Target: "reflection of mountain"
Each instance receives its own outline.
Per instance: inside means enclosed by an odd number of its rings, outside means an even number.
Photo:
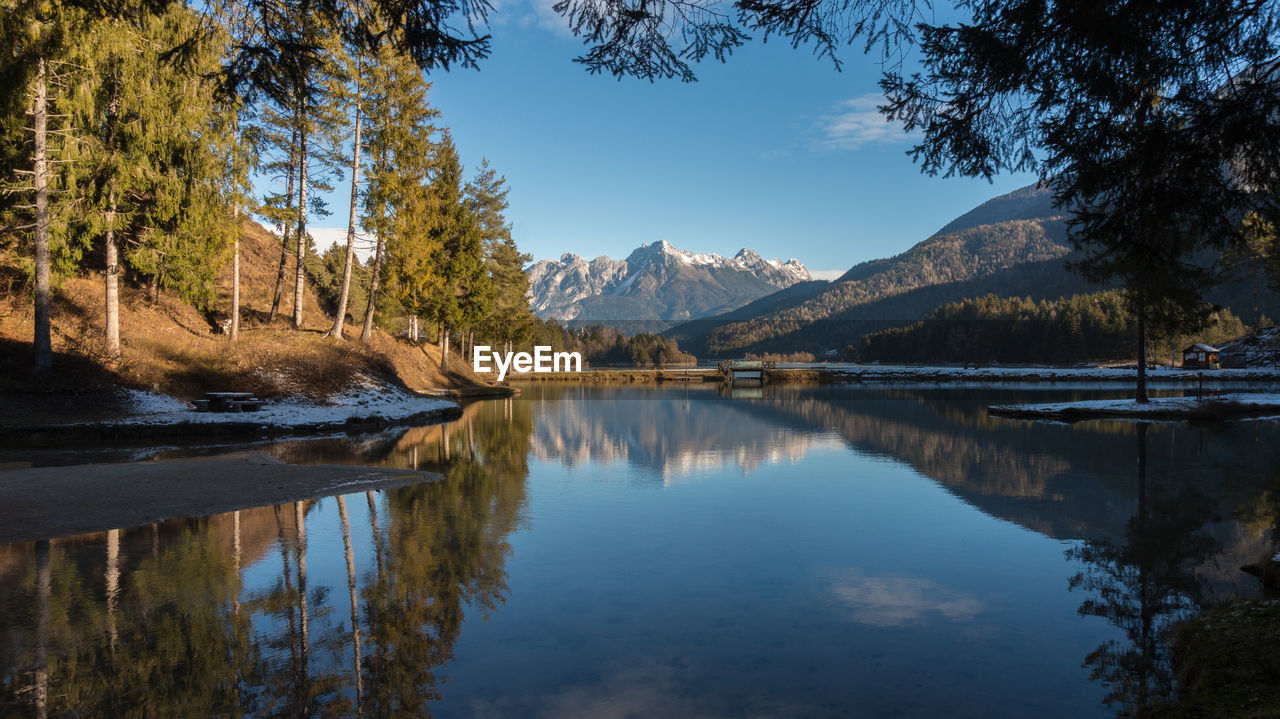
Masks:
[[[535,403],[537,415],[531,449],[539,459],[556,459],[570,466],[592,461],[605,464],[623,462],[654,470],[666,483],[696,472],[735,466],[748,473],[765,464],[800,461],[817,443],[830,442],[801,422],[778,422],[778,418],[757,416],[749,410],[750,402],[721,400],[714,388],[700,387],[687,389],[684,394],[667,393],[657,397],[636,394],[632,389],[604,390],[589,401],[560,401],[574,396],[548,387],[542,396],[548,400]]]
[[[982,407],[991,402],[1018,400],[1020,389],[876,388],[767,386],[761,400],[729,400],[707,387],[656,390],[608,387],[586,392],[576,388],[537,387],[516,404],[531,404],[535,417],[530,450],[538,457],[575,465],[586,461],[621,462],[650,469],[667,481],[708,469],[734,465],[747,472],[764,463],[800,461],[817,445],[838,436],[856,451],[902,462],[985,513],[1057,539],[1105,539],[1122,537],[1138,502],[1133,476],[1134,425],[1123,423],[1096,423],[1071,426],[998,420],[987,417]],[[1233,484],[1206,487],[1220,517],[1231,518],[1241,502],[1251,501],[1272,458],[1258,453],[1269,444],[1254,433],[1279,434],[1271,426],[1253,422],[1225,432],[1174,424],[1154,426],[1150,431],[1152,477],[1160,477],[1170,491],[1201,484],[1204,477],[1225,476],[1236,478]],[[1224,587],[1243,581],[1234,567],[1255,559],[1267,547],[1267,533],[1224,520],[1209,529],[1224,548],[1220,563],[1202,566],[1202,577]]]
[[[1003,421],[987,417],[982,407],[998,399],[999,390],[982,389],[980,402],[964,390],[932,389],[908,390],[843,390],[771,387],[772,401],[753,406],[839,433],[858,451],[884,456],[906,464],[985,513],[1057,539],[1116,540],[1124,536],[1130,519],[1138,510],[1139,495],[1134,472],[1136,424],[1128,423],[1091,423],[1071,425]],[[1198,568],[1197,575],[1211,587],[1252,587],[1236,568],[1263,555],[1272,542],[1265,530],[1247,528],[1233,520],[1259,498],[1280,458],[1271,448],[1280,446],[1280,429],[1269,423],[1250,422],[1215,429],[1178,424],[1153,425],[1148,429],[1150,483],[1157,491],[1174,494],[1191,489],[1204,493],[1220,520],[1205,529],[1222,548],[1215,559]]]

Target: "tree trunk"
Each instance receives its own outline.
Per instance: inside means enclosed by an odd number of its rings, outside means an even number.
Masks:
[[[449,341],[450,333],[449,329],[446,327],[442,329],[440,336],[441,362],[440,366],[442,372],[447,370],[449,349]]]
[[[52,582],[50,562],[50,544],[48,540],[38,540],[35,547],[36,569],[36,606],[34,699],[37,719],[44,719],[48,716],[49,660],[49,648],[51,628],[51,610]]]
[[[293,315],[293,327],[300,330],[303,325],[302,307],[305,282],[306,223],[307,211],[306,205],[307,193],[307,166],[308,160],[307,129],[305,123],[300,131],[299,154],[299,179],[298,196],[299,200],[296,236],[297,241]],[[305,112],[305,103],[301,109]]]
[[[355,120],[352,161],[352,173],[349,218],[343,277],[335,321],[328,335],[339,339],[343,339],[343,329],[348,301],[353,260],[359,181],[362,109],[360,94],[361,90],[361,78],[360,67],[358,63],[355,81]]]
[[[1258,263],[1255,258],[1252,270],[1252,302],[1253,324],[1253,331],[1256,333],[1260,328],[1260,316],[1258,298],[1258,274],[1259,272]]]
[[[114,186],[108,193],[108,206],[105,216],[106,221],[105,244],[105,307],[106,351],[110,357],[117,358],[120,354],[119,316],[118,253],[114,227],[116,212],[116,199]]]
[[[294,502],[298,582],[300,647],[300,663],[299,702],[296,708],[301,712],[305,712],[310,705],[311,692],[309,672],[309,626],[310,618],[308,604],[308,580],[306,560],[307,550],[307,542],[305,526],[305,517],[302,502]]]
[[[106,568],[104,576],[107,615],[108,633],[110,640],[110,652],[114,660],[119,642],[117,623],[115,614],[118,601],[120,571],[119,567],[120,529],[107,530],[106,543]]]
[[[119,318],[118,255],[115,233],[116,203],[116,191],[113,177],[109,182],[108,201],[105,217],[105,274],[104,278],[105,308],[106,350],[110,357],[115,358],[120,355]],[[119,103],[119,84],[113,76],[111,81],[111,95],[107,111],[108,133],[107,145],[110,151],[114,152]]]
[[[375,242],[375,253],[371,276],[364,321],[360,338],[362,342],[367,342],[371,339],[381,267],[384,243],[382,238],[378,237]]]
[[[148,299],[149,303],[154,304],[158,302],[158,276],[152,275],[148,280]]]
[[[1146,306],[1145,299],[1140,293],[1137,300],[1138,346],[1138,364],[1137,383],[1135,399],[1138,403],[1147,403],[1149,400],[1147,392],[1146,369],[1147,343],[1145,324]]]
[[[52,368],[50,295],[50,256],[47,161],[47,83],[45,58],[37,59],[37,68],[34,90],[33,125],[34,143],[33,181],[35,200],[35,226],[34,230],[35,250],[34,367],[36,375],[49,375]]]
[[[273,322],[277,319],[283,294],[288,257],[288,244],[292,229],[290,221],[286,219],[282,228],[281,241],[281,252],[271,309],[268,321]],[[290,146],[288,172],[285,197],[291,202],[294,195],[294,188],[295,176],[294,169],[297,159],[297,130],[295,126]]]
[[[232,300],[229,333],[232,343],[238,339],[240,312],[240,244],[241,238],[240,207],[238,200],[233,210],[234,234],[233,268],[232,285]]]
[[[354,557],[348,513],[344,496],[338,495],[337,502],[342,529],[349,593],[351,633],[353,648],[353,672],[355,681],[356,709],[356,717],[363,716],[363,695],[362,672],[361,638],[359,622],[359,608]]]
[[[234,578],[238,588],[240,581],[241,559],[242,553],[240,511],[236,509],[233,513],[233,564]],[[233,594],[233,612],[235,616],[239,617],[241,608],[240,601],[240,593],[238,589]]]

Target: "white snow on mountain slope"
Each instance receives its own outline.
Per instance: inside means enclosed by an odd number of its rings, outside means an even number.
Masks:
[[[530,267],[531,307],[539,316],[566,320],[586,316],[607,320],[648,319],[682,319],[725,311],[799,282],[811,281],[812,277],[802,263],[795,259],[766,259],[752,249],[744,248],[732,257],[682,250],[663,240],[638,247],[624,261],[602,256],[589,261],[573,253],[563,254],[559,260],[542,260]],[[628,298],[610,303],[608,297]]]

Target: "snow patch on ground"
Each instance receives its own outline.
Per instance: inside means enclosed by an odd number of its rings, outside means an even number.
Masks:
[[[1235,393],[1201,399],[1196,397],[1175,397],[1153,398],[1148,403],[1139,403],[1132,399],[1110,399],[1034,404],[1000,405],[990,407],[989,410],[1050,415],[1057,415],[1067,412],[1085,412],[1099,415],[1138,416],[1146,414],[1163,414],[1171,412],[1188,412],[1200,407],[1211,406],[1215,403],[1232,403],[1260,407],[1274,407],[1280,410],[1280,393],[1260,393]]]
[[[1078,367],[988,366],[974,367],[829,364],[823,367],[829,372],[867,379],[928,378],[933,379],[1036,378],[1058,380],[1136,380],[1136,368]],[[1210,382],[1245,380],[1280,380],[1280,370],[1272,368],[1228,369],[1205,371],[1162,367],[1147,370],[1147,376],[1150,381],[1195,381],[1201,379]],[[792,366],[781,363],[780,368]],[[794,365],[801,368],[809,365]]]
[[[260,410],[248,412],[199,412],[189,403],[160,393],[127,389],[128,400],[132,408],[132,414],[110,421],[106,424],[142,425],[254,423],[266,426],[285,427],[343,423],[356,418],[377,418],[392,421],[435,410],[456,406],[453,402],[420,396],[382,383],[367,377],[360,377],[355,387],[329,397],[326,403],[318,403],[297,399],[267,401]]]

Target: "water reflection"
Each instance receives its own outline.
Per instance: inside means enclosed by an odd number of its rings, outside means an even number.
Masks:
[[[1280,426],[1248,421],[1214,428],[1178,424],[1092,423],[1072,426],[992,420],[982,407],[1023,398],[1027,389],[772,387],[741,394],[695,385],[668,389],[532,387],[523,398],[476,402],[450,424],[256,446],[288,462],[375,464],[440,472],[442,482],[0,548],[0,716],[123,715],[407,716],[838,715],[851,708],[900,715],[1136,715],[1172,689],[1165,631],[1178,618],[1220,598],[1260,591],[1237,567],[1273,553],[1280,512]],[[1036,390],[1043,401],[1107,393],[1071,388]],[[190,450],[152,450],[160,458]]]
[[[0,715],[61,716],[70,709],[80,716],[426,716],[443,691],[444,671],[467,616],[483,617],[505,601],[509,534],[519,525],[525,490],[527,439],[509,436],[510,424],[479,412],[474,452],[453,452],[445,465],[422,459],[419,465],[440,471],[446,479],[388,491],[277,506],[64,539],[5,546],[0,557]]]
[[[1218,541],[1206,532],[1206,524],[1215,521],[1209,496],[1194,488],[1173,489],[1148,481],[1148,424],[1138,423],[1136,432],[1137,478],[1136,485],[1137,505],[1121,540],[1090,540],[1067,552],[1068,559],[1079,561],[1085,568],[1071,579],[1070,587],[1090,593],[1079,609],[1082,615],[1104,618],[1123,632],[1123,640],[1108,640],[1087,656],[1084,664],[1092,669],[1091,677],[1109,688],[1105,701],[1119,707],[1120,716],[1137,716],[1152,703],[1172,699],[1174,678],[1168,650],[1168,631],[1175,622],[1193,615],[1202,605],[1202,585],[1195,569],[1222,549]]]
[[[833,584],[832,591],[838,600],[849,607],[853,621],[876,626],[891,627],[917,622],[932,613],[956,621],[970,621],[984,609],[983,602],[973,595],[948,588],[926,578],[897,576],[866,576],[856,570],[849,570],[840,575]]]

